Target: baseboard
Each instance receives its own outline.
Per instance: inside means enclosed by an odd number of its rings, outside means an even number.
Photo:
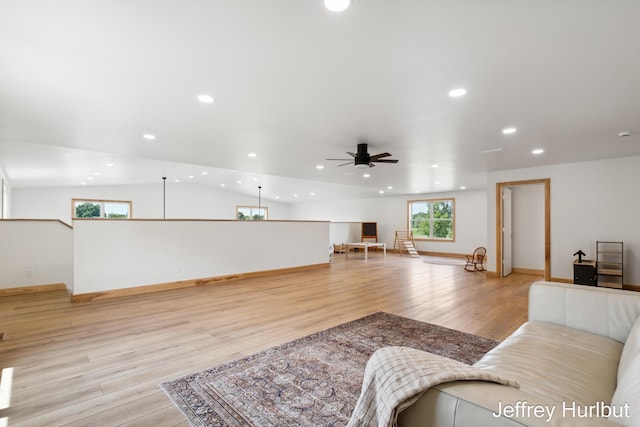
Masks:
[[[537,269],[519,268],[515,268],[515,267],[511,269],[513,273],[523,274],[532,275],[544,276],[544,269]]]
[[[0,289],[0,297],[7,296],[28,294],[35,293],[57,291],[63,290],[67,291],[67,286],[63,283],[57,283],[53,284],[35,285],[29,286],[12,288]]]
[[[329,267],[330,263],[329,263],[289,268],[270,270],[204,278],[174,282],[141,286],[97,292],[81,294],[73,294],[70,298],[72,302],[84,302],[128,296],[179,289],[211,285],[222,282],[252,278],[266,277],[279,275],[288,273],[305,271]]]
[[[444,252],[422,251],[418,251],[419,255],[430,256],[442,257],[459,258],[466,258],[466,255],[470,255],[468,254],[450,253]]]
[[[551,277],[549,280],[549,281],[556,282],[564,283],[573,284],[573,279],[565,278]]]
[[[451,253],[447,252],[443,252],[423,251],[417,250],[418,254],[422,256],[446,257],[454,258],[458,258],[465,259],[468,254]],[[403,255],[407,254],[406,250],[401,251],[395,248],[387,248],[387,253],[391,253]],[[372,250],[374,249],[369,249]]]

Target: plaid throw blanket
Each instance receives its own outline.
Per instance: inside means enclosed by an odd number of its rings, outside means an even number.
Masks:
[[[376,351],[368,361],[365,370],[361,394],[349,422],[348,427],[395,426],[398,414],[419,399],[421,395],[431,387],[442,383],[460,380],[479,380],[519,387],[518,383],[483,370],[445,357],[406,347],[385,347]]]

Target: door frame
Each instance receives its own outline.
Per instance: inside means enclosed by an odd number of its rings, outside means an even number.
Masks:
[[[544,188],[544,217],[545,227],[544,234],[545,257],[544,279],[548,281],[551,277],[551,256],[550,233],[550,178],[538,179],[518,181],[504,182],[496,183],[496,271],[498,277],[502,277],[503,264],[502,257],[502,250],[503,246],[502,239],[503,218],[502,188],[507,187],[537,184],[543,184]]]

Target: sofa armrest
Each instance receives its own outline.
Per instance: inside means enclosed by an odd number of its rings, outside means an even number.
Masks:
[[[569,284],[553,282],[540,281],[532,284],[529,290],[529,320],[533,320],[552,323],[573,328],[608,337],[618,341],[624,343],[634,322],[640,315],[640,293],[631,291]]]

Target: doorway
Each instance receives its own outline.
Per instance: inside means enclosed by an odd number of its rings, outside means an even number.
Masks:
[[[504,193],[509,194],[508,187],[524,185],[543,184],[544,190],[544,280],[550,280],[550,179],[543,179],[519,181],[496,183],[496,270],[500,277],[504,277],[510,269],[511,259],[506,260],[506,271],[503,249],[508,250],[509,248],[504,246],[503,239],[503,233],[511,233],[504,228],[510,227],[511,219],[509,214],[503,215],[505,202],[503,198]],[[505,244],[510,245],[510,240]],[[505,203],[510,203],[510,199]]]

